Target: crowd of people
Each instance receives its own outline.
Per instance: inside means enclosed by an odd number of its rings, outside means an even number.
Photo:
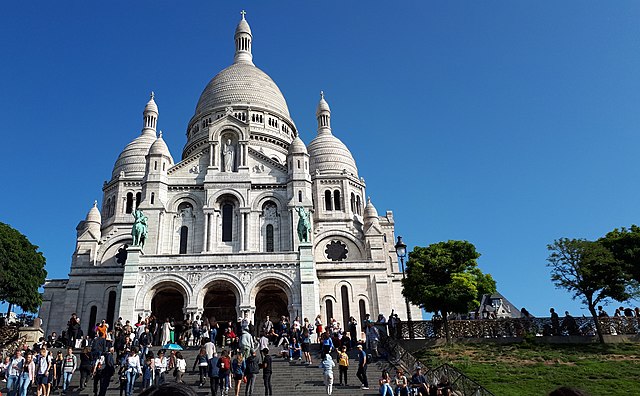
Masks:
[[[360,326],[352,316],[344,327],[336,319],[329,319],[325,325],[320,315],[313,320],[282,316],[273,321],[267,315],[257,329],[246,317],[233,322],[218,323],[214,318],[199,317],[178,322],[170,318],[159,321],[152,315],[133,324],[120,318],[111,327],[104,319],[90,329],[87,335],[82,334],[79,317],[73,313],[59,337],[55,331],[32,346],[24,345],[2,361],[0,372],[4,371],[9,396],[25,395],[34,388],[36,396],[48,396],[60,390],[63,395],[68,392],[74,373],[79,372],[79,392],[89,387],[94,396],[104,396],[114,379],[118,382],[121,396],[131,396],[136,388],[142,390],[168,382],[182,383],[188,366],[198,375],[197,387],[209,387],[212,396],[233,394],[239,396],[243,385],[247,396],[253,394],[257,379],[261,372],[265,395],[273,395],[271,380],[273,358],[281,358],[293,364],[312,365],[315,357],[323,371],[327,393],[332,394],[334,366],[338,366],[340,377],[339,386],[348,386],[350,365],[348,352],[355,350],[357,363],[356,376],[362,389],[369,389],[367,366],[381,354],[378,346],[382,331],[393,330],[397,317],[392,314],[388,322],[383,314],[377,317],[377,326],[368,314]],[[192,364],[188,364],[180,351],[183,347],[199,347],[199,351]],[[318,349],[312,351],[312,343],[319,344]],[[82,351],[74,355],[74,348]],[[270,348],[277,352],[270,355]]]

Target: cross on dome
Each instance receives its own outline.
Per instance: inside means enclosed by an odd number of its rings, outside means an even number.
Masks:
[[[240,12],[243,20],[245,19],[246,12],[247,11],[243,10]]]
[[[150,95],[150,99],[154,99],[155,93],[154,95],[154,91],[151,91]]]
[[[324,93],[321,89],[320,93],[321,99],[324,99]]]

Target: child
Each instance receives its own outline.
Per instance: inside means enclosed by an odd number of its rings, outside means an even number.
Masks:
[[[347,381],[347,375],[349,363],[349,358],[346,352],[346,346],[342,346],[338,353],[339,369],[339,386],[348,386]],[[344,377],[344,382],[342,381]]]

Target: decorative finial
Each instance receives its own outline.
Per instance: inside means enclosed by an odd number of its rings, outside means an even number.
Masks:
[[[324,92],[321,90],[320,95],[322,100],[323,98],[324,100]]]
[[[151,91],[150,95],[150,99],[153,100],[155,95],[153,91]]]
[[[371,203],[371,198],[372,197],[368,196],[367,201],[367,203]]]
[[[94,200],[94,207],[98,208],[97,207],[97,200]]]
[[[247,11],[243,10],[240,12],[243,20],[245,19],[246,12]]]
[[[159,134],[159,138],[162,138],[163,134],[163,133],[160,129]]]

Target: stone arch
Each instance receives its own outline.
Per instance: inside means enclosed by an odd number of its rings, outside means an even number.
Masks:
[[[135,306],[135,312],[151,311],[151,302],[156,293],[164,288],[173,288],[182,294],[184,301],[184,308],[188,307],[192,298],[193,292],[193,286],[183,278],[174,274],[163,274],[146,282],[137,295]]]
[[[250,290],[249,299],[248,303],[252,306],[255,306],[255,299],[261,288],[268,284],[281,288],[286,293],[290,306],[298,302],[298,295],[294,291],[294,280],[284,274],[276,272],[262,272],[262,274],[255,277],[247,286],[247,290]]]
[[[131,246],[132,242],[132,238],[131,234],[122,234],[112,238],[108,240],[108,242],[101,245],[97,253],[97,258],[96,263],[100,265],[104,265],[105,255],[114,245],[118,245],[118,250],[120,247],[120,245],[129,242],[128,245]],[[114,255],[106,258],[108,260],[115,258],[115,252]],[[117,248],[116,251],[117,254]]]
[[[171,197],[166,206],[169,212],[176,213],[178,207],[180,203],[185,202],[189,202],[193,207],[195,211],[202,211],[204,204],[200,197],[192,193],[186,192],[181,192]]]
[[[337,230],[329,230],[318,235],[315,239],[315,255],[316,261],[326,261],[328,260],[324,253],[326,244],[330,242],[333,239],[343,240],[347,245],[349,252],[346,261],[362,260],[367,258],[366,254],[365,245],[362,241],[359,240],[351,234],[345,231]]]
[[[274,192],[263,192],[255,198],[251,204],[252,208],[252,211],[261,211],[263,207],[264,203],[270,200],[275,202],[277,206],[279,211],[285,210],[286,208],[285,198],[281,196]]]
[[[334,286],[334,296],[336,296],[340,295],[342,286],[346,286],[349,293],[349,298],[350,302],[356,301],[355,300],[355,294],[353,289],[353,285],[349,282],[345,280],[341,280],[337,282],[336,282]]]
[[[237,277],[223,273],[217,273],[217,274],[206,277],[196,284],[194,289],[198,291],[194,296],[194,298],[192,306],[198,307],[199,311],[203,307],[204,299],[209,288],[216,282],[225,282],[229,284],[237,300],[237,304],[240,305],[244,304],[245,300],[245,287]]]
[[[228,123],[224,123],[215,128],[211,128],[209,136],[210,141],[220,142],[223,135],[230,133],[234,134],[236,138],[235,142],[237,143],[238,140],[248,140],[249,137],[245,130],[235,125]]]
[[[236,198],[238,202],[240,207],[246,207],[246,201],[244,195],[238,191],[234,189],[223,189],[210,196],[206,204],[210,207],[216,207],[216,205],[222,196],[226,195],[230,195]]]
[[[277,323],[281,316],[290,316],[294,309],[294,296],[291,288],[292,284],[287,282],[283,276],[275,277],[270,276],[263,276],[259,279],[253,282],[254,286],[251,288],[250,297],[250,301],[251,307],[255,307],[253,322],[259,330],[265,318],[268,314],[272,322]]]
[[[232,321],[240,316],[240,308],[244,301],[244,287],[233,277],[221,274],[210,277],[208,277],[198,284],[196,299],[195,303],[197,308],[197,312],[210,318],[215,317],[216,321]]]

